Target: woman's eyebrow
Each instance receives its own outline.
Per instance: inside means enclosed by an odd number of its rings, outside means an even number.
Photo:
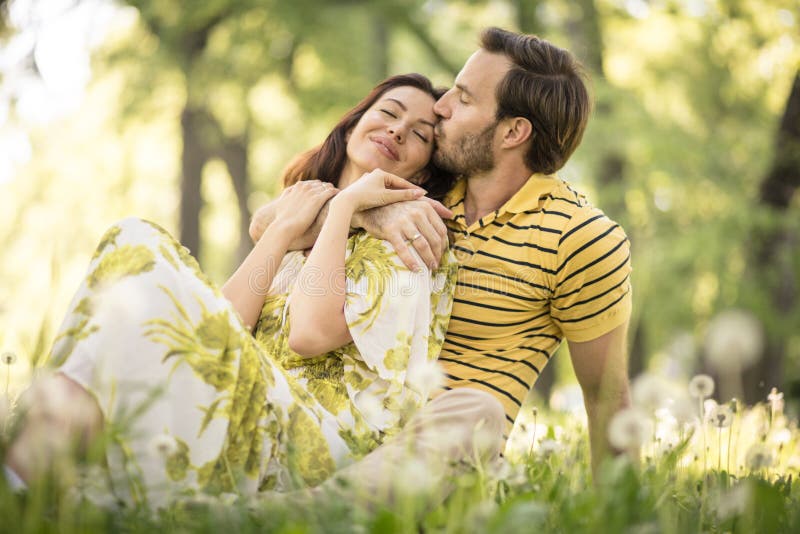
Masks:
[[[407,106],[401,101],[395,98],[388,97],[385,99],[395,103],[404,111],[408,111]],[[425,119],[419,119],[418,123],[420,122],[431,127],[431,128],[435,128],[435,123],[432,122]]]

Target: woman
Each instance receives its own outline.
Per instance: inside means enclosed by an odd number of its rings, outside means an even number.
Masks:
[[[428,398],[427,386],[408,377],[437,358],[449,318],[456,265],[449,255],[435,272],[408,272],[387,244],[363,234],[348,237],[350,219],[355,212],[396,201],[418,198],[425,192],[413,183],[423,183],[430,191],[445,192],[450,182],[429,165],[433,146],[433,104],[439,94],[422,75],[395,76],[381,83],[338,124],[320,147],[308,153],[287,171],[287,182],[297,181],[278,198],[276,218],[221,292],[209,283],[187,251],[156,225],[131,218],[111,228],[103,238],[53,348],[53,359],[62,365],[51,385],[64,395],[58,405],[73,408],[57,416],[60,425],[47,424],[52,414],[31,412],[7,457],[8,465],[25,480],[35,473],[37,443],[65,441],[64,437],[95,432],[103,423],[111,441],[106,455],[117,493],[128,501],[158,503],[175,491],[244,492],[317,484],[353,458],[373,448]],[[304,235],[322,205],[336,194],[320,236],[307,258],[303,252],[288,252],[289,244]]]

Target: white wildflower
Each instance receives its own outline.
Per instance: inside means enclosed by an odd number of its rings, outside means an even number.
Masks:
[[[726,405],[718,405],[709,413],[709,418],[713,425],[719,428],[726,428],[732,425],[733,419],[733,411]]]
[[[669,411],[675,419],[678,425],[684,425],[695,419],[697,415],[697,411],[696,404],[685,397],[679,397],[671,400],[673,401],[668,404]]]
[[[718,403],[713,399],[707,399],[702,402],[703,408],[703,414],[705,419],[708,419],[713,411],[717,409]]]
[[[783,393],[778,391],[777,388],[773,387],[767,397],[767,399],[773,412],[778,413],[782,412],[784,405],[784,397]]]
[[[557,441],[552,439],[544,439],[540,444],[538,450],[542,456],[547,457],[551,455],[559,453],[563,448],[561,444]]]
[[[425,398],[432,392],[440,388],[444,385],[445,381],[444,373],[440,364],[435,361],[424,361],[417,365],[412,366],[407,370],[406,381],[407,385],[412,389],[418,392]]]
[[[166,459],[169,458],[178,452],[178,445],[176,439],[166,433],[162,433],[152,437],[148,444],[148,450],[152,456]]]
[[[792,437],[792,432],[787,428],[783,428],[776,431],[772,436],[771,440],[778,445],[785,445],[791,441]]]
[[[771,451],[764,445],[760,443],[756,443],[750,447],[746,455],[746,462],[748,467],[752,470],[757,471],[771,466],[773,461],[773,456]]]
[[[732,368],[743,369],[751,366],[759,359],[763,345],[763,333],[759,321],[748,311],[736,309],[730,309],[720,313],[710,321],[706,334],[705,345],[705,356],[709,366],[718,371],[723,372]]]
[[[3,353],[1,358],[3,363],[10,366],[17,362],[17,355],[13,352],[9,351],[7,351]]]
[[[641,408],[647,412],[652,413],[664,405],[670,396],[670,387],[666,380],[654,374],[646,373],[637,377],[632,384],[632,396],[634,404]]]
[[[639,447],[652,433],[652,422],[639,408],[626,408],[616,413],[612,419],[609,426],[609,440],[612,446],[620,450],[627,450]]]
[[[714,381],[710,376],[703,374],[699,374],[692,378],[689,383],[689,394],[693,397],[703,399],[710,397],[714,391]]]

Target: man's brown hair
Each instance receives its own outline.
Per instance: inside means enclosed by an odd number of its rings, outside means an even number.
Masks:
[[[498,86],[496,92],[498,120],[510,117],[524,117],[532,123],[531,145],[525,156],[525,163],[533,172],[551,174],[562,168],[581,141],[591,112],[590,97],[584,80],[585,76],[583,67],[569,52],[535,36],[514,33],[492,26],[483,31],[481,37],[481,47],[488,52],[504,54],[513,65]]]

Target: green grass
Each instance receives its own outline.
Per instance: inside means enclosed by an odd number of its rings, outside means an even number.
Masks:
[[[624,456],[602,464],[596,482],[592,481],[586,444],[588,439],[579,418],[564,414],[539,412],[537,424],[519,438],[500,463],[475,469],[453,480],[454,491],[440,505],[410,494],[391,505],[374,510],[358,502],[358,488],[346,488],[319,498],[309,505],[292,499],[242,498],[232,495],[181,498],[159,512],[117,506],[94,484],[103,477],[96,468],[66,469],[53,474],[59,481],[71,480],[66,491],[54,489],[59,485],[43,483],[25,494],[13,494],[0,480],[0,532],[232,532],[376,532],[596,532],[677,533],[708,532],[795,532],[800,530],[800,487],[797,480],[799,441],[796,423],[762,404],[745,410],[739,405],[731,427],[719,428],[707,423],[704,429],[696,420],[690,430],[680,431],[656,417],[653,438],[642,445],[642,460],[636,467]],[[756,445],[770,453],[769,466],[754,461],[746,454]],[[528,438],[536,440],[531,454]]]

